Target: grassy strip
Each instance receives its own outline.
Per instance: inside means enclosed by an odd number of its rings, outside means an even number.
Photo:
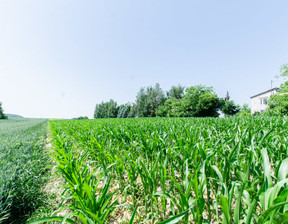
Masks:
[[[47,120],[33,119],[13,119],[5,121],[1,121],[0,126],[1,135],[0,136],[0,223],[25,223],[27,219],[33,212],[37,208],[42,205],[45,197],[42,190],[41,190],[46,180],[47,155],[44,149],[46,140],[47,128]]]

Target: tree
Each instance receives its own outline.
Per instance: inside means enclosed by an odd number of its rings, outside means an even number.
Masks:
[[[240,106],[235,104],[233,101],[227,100],[226,102],[225,100],[222,104],[221,108],[222,112],[226,115],[224,116],[232,116],[236,114],[240,111]]]
[[[138,117],[147,117],[149,113],[149,107],[147,101],[147,95],[146,91],[144,87],[142,87],[137,94],[136,99],[136,113]]]
[[[268,107],[267,113],[273,115],[288,115],[288,93],[279,93],[279,92],[276,94],[271,96],[269,100],[268,99],[268,103],[269,109]]]
[[[127,118],[131,108],[131,105],[127,104],[122,104],[124,105],[120,105],[118,108],[118,111],[117,118]]]
[[[184,95],[185,87],[184,87],[180,85],[176,86],[172,86],[170,90],[166,92],[167,97],[168,99],[173,98],[178,99],[182,99]]]
[[[286,82],[282,83],[277,94],[272,95],[268,101],[268,105],[269,107],[267,111],[268,114],[275,115],[288,115],[288,81],[284,81]],[[280,77],[283,77],[284,79],[288,77],[288,64],[285,64],[280,67]]]
[[[136,104],[132,104],[132,106],[130,108],[129,112],[127,116],[127,118],[133,118],[137,116],[137,109]]]
[[[182,117],[184,114],[182,110],[181,112],[181,99],[177,99],[173,97],[168,99],[164,102],[164,104],[159,106],[156,112],[156,115],[160,117]]]
[[[111,99],[111,100],[107,102],[103,102],[100,104],[96,104],[94,114],[94,118],[115,118],[117,115],[118,111],[117,102]]]
[[[2,107],[2,102],[0,102],[0,119],[8,119],[8,115],[7,117],[4,113],[4,111]]]
[[[182,100],[181,105],[181,111],[183,112],[184,116],[193,117],[218,117],[219,115],[218,111],[220,110],[221,104],[220,100],[214,92],[212,87],[207,87],[203,85],[195,85],[197,86],[192,86],[186,89],[186,92]]]
[[[161,89],[159,84],[158,83],[153,87],[147,87],[146,89],[142,87],[138,93],[136,97],[136,113],[138,117],[154,117],[156,116],[156,112],[159,106],[164,103],[165,99],[163,90]]]

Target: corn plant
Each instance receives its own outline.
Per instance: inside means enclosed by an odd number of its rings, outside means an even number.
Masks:
[[[50,126],[53,131],[53,135],[55,151],[54,158],[58,163],[58,167],[66,181],[64,188],[70,197],[68,201],[72,213],[68,213],[65,220],[83,223],[92,222],[97,223],[99,219],[103,223],[118,219],[122,222],[167,223],[248,223],[273,223],[287,220],[287,189],[286,176],[288,151],[287,150],[287,118],[268,117],[264,118],[250,117],[252,118],[159,118],[82,120],[78,121],[66,121],[56,120],[50,121]],[[101,197],[104,192],[108,203],[100,205],[104,213],[92,206],[92,202],[97,196]],[[128,217],[121,219],[128,212],[116,204],[117,199],[129,209]],[[119,212],[113,212],[115,208]]]

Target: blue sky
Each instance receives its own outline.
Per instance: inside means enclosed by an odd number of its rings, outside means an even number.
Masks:
[[[158,82],[163,90],[169,90],[170,86],[180,84],[186,86],[201,84],[213,87],[219,97],[224,97],[227,90],[236,104],[250,103],[250,96],[270,88],[272,79],[276,87],[281,82],[273,77],[278,74],[280,65],[288,62],[288,19],[287,15],[288,1],[244,0],[240,1],[222,0],[178,0],[82,0],[0,0],[0,96],[5,112],[18,114],[28,117],[69,118],[80,116],[93,116],[95,104],[112,98],[119,103],[133,102],[140,87],[154,85]]]

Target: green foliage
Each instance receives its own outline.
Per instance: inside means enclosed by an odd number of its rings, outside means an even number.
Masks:
[[[221,110],[225,115],[226,116],[232,116],[238,113],[238,111],[239,113],[241,109],[239,105],[237,105],[232,101],[224,101],[222,107],[221,106]]]
[[[137,116],[137,108],[135,104],[134,104],[130,107],[129,112],[127,116],[127,118],[133,118]]]
[[[280,76],[284,77],[288,77],[288,62],[287,64],[283,64],[280,68]]]
[[[213,91],[212,87],[208,87],[201,85],[193,86],[186,89],[185,95],[183,95],[184,88],[180,86],[176,87],[172,87],[169,94],[166,94],[171,97],[166,100],[163,104],[159,106],[157,112],[156,110],[156,115],[162,117],[218,117],[219,115],[218,111],[220,110],[221,106],[221,101]]]
[[[181,117],[185,114],[184,113],[181,109],[182,109],[182,101],[179,99],[177,99],[173,97],[168,99],[164,102],[164,104],[159,106],[156,112],[156,115],[160,117]]]
[[[268,102],[269,108],[267,111],[268,114],[280,116],[278,115],[288,115],[288,92],[284,93],[283,94],[282,91],[276,94],[271,96]]]
[[[269,107],[267,111],[267,114],[272,115],[278,115],[276,116],[283,115],[288,115],[288,81],[284,81],[286,82],[282,83],[279,89],[278,93],[275,94],[271,96],[268,102],[268,105]],[[288,64],[285,64],[281,66],[280,71],[280,76],[286,78],[288,77]]]
[[[70,209],[65,216],[58,217],[51,217],[50,220],[58,220],[63,221],[66,216],[68,223],[110,223],[114,221],[121,223],[155,223],[248,223],[274,223],[278,220],[283,221],[287,220],[287,206],[288,186],[287,173],[288,161],[287,150],[288,120],[284,117],[252,117],[247,118],[231,117],[226,119],[210,118],[163,118],[113,119],[73,121],[50,121],[54,141],[55,157],[58,167],[67,183],[65,187],[68,199],[62,206]],[[98,203],[101,197],[107,203]],[[104,213],[109,215],[101,218]],[[132,217],[130,220],[124,216]],[[109,207],[109,212],[105,213]]]
[[[138,117],[154,117],[156,116],[156,112],[159,106],[164,103],[165,99],[163,90],[161,89],[159,84],[158,83],[153,87],[141,88],[136,97],[136,113]]]
[[[0,223],[25,223],[26,219],[30,216],[33,211],[44,203],[44,196],[42,192],[43,185],[45,184],[45,168],[48,162],[47,156],[44,150],[47,130],[47,121],[39,119],[12,119],[0,121]]]
[[[127,118],[131,109],[131,105],[127,104],[123,105],[121,105],[118,107],[118,111],[117,118]]]
[[[211,87],[207,87],[202,85],[198,85],[196,86],[192,86],[186,89],[186,94],[184,95],[182,105],[183,105],[182,109],[185,116],[192,117],[218,117],[219,115],[218,111],[220,108],[221,104],[219,99],[215,93],[213,92],[213,88]]]
[[[178,99],[182,99],[184,95],[185,89],[186,88],[180,85],[177,86],[172,86],[170,90],[169,91],[168,90],[166,94],[168,99],[173,98]]]
[[[80,152],[74,151],[73,145],[69,144],[69,140],[63,135],[55,130],[57,135],[53,144],[55,149],[55,152],[53,156],[57,162],[57,168],[61,173],[67,182],[66,188],[68,189],[67,196],[68,200],[73,200],[73,204],[68,208],[72,211],[62,219],[76,216],[83,223],[103,223],[115,209],[117,201],[112,198],[115,192],[110,194],[108,191],[111,180],[107,178],[107,174],[105,165],[103,165],[103,178],[97,173],[101,171],[98,166],[93,170],[90,165],[86,164],[86,159],[88,155],[88,151],[84,152]],[[99,186],[101,182],[101,186]]]
[[[117,103],[117,102],[111,99],[111,100],[107,102],[103,102],[100,104],[96,104],[94,112],[94,118],[113,118],[117,117],[118,110]]]
[[[0,119],[8,119],[8,116],[5,115],[2,107],[2,102],[0,102]]]
[[[142,87],[137,94],[135,104],[132,105],[128,104],[124,104],[117,107],[117,103],[112,100],[95,105],[94,118],[122,118],[145,117],[156,117],[154,116],[163,117],[218,117],[220,113],[218,113],[224,103],[223,109],[225,114],[229,115],[233,115],[239,111],[239,106],[235,105],[232,100],[225,103],[215,94],[212,87],[207,87],[202,85],[192,86],[186,89],[186,93],[184,94],[185,87],[180,85],[176,86],[172,86],[170,90],[166,92],[167,98],[165,98],[165,94],[158,83],[153,87]]]

